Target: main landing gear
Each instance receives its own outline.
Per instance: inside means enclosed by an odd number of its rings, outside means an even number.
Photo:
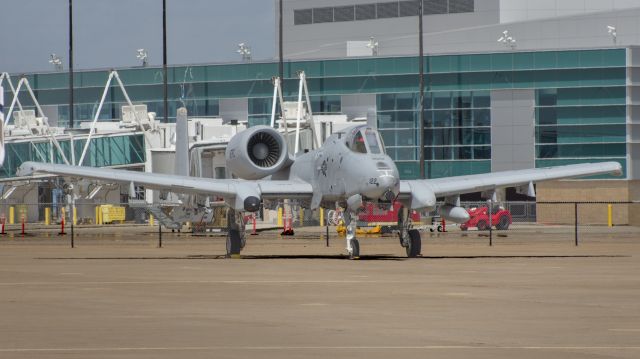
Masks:
[[[411,228],[411,219],[409,214],[409,210],[405,207],[401,207],[399,210],[398,215],[399,239],[400,243],[406,250],[407,257],[412,258],[417,257],[421,255],[421,237],[419,231]]]
[[[229,209],[227,213],[227,224],[228,228],[226,244],[226,258],[239,258],[241,250],[243,249],[246,243],[244,216],[242,212]]]
[[[347,210],[344,214],[344,219],[346,227],[346,248],[350,259],[359,259],[360,255],[359,241],[356,238],[357,214]]]

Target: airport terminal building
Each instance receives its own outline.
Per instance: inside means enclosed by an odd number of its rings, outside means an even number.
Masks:
[[[606,177],[577,182],[561,193],[539,186],[539,199],[570,199],[578,193],[592,200],[640,200],[640,49],[639,4],[635,1],[609,0],[590,1],[580,0],[424,0],[424,148],[418,148],[420,109],[419,94],[418,17],[419,1],[326,0],[285,0],[283,9],[284,97],[295,99],[298,88],[297,71],[305,70],[314,114],[344,114],[350,118],[365,117],[379,128],[389,154],[397,163],[402,179],[419,179],[420,150],[424,152],[426,177],[432,178],[597,161],[619,161],[625,170],[622,178]],[[190,116],[248,120],[248,125],[267,124],[271,114],[272,78],[278,75],[278,60],[224,64],[175,65],[169,66],[169,122],[174,121],[177,107],[186,106]],[[27,74],[49,123],[65,126],[68,122],[68,76],[67,72]],[[118,70],[133,102],[146,104],[164,122],[162,68],[140,67]],[[75,73],[75,121],[91,121],[109,72],[103,69]],[[106,120],[118,117],[125,98],[117,91],[111,91],[99,116]],[[36,155],[8,147],[8,160],[0,176],[12,177],[18,164]],[[144,161],[145,152],[137,141],[122,161]],[[25,94],[19,97],[27,107],[30,101]]]

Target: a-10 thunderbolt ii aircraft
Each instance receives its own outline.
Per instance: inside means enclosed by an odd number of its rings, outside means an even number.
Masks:
[[[359,243],[355,236],[356,214],[365,200],[389,207],[394,200],[400,201],[404,207],[399,216],[400,240],[409,258],[421,255],[421,240],[419,231],[411,228],[408,210],[429,210],[435,208],[437,197],[445,198],[445,205],[440,207],[440,214],[448,220],[459,223],[467,222],[469,216],[465,209],[458,206],[459,194],[493,190],[511,186],[533,186],[533,182],[608,173],[621,174],[621,165],[616,162],[592,163],[533,169],[507,171],[447,178],[414,180],[400,180],[396,165],[386,153],[378,132],[368,125],[357,125],[331,135],[321,147],[291,156],[284,136],[272,127],[256,126],[235,135],[230,141],[226,150],[227,167],[240,179],[213,179],[171,175],[31,162],[24,162],[18,170],[20,177],[36,173],[51,174],[76,178],[89,178],[112,182],[129,183],[170,192],[222,197],[230,208],[227,256],[238,256],[245,244],[243,212],[257,212],[263,199],[299,199],[311,209],[338,205],[346,209],[345,221],[347,226],[346,249],[351,258],[358,258],[360,253]]]

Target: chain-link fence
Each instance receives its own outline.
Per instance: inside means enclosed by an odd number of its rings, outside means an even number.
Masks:
[[[464,202],[459,205],[469,213],[469,220],[462,224],[448,221],[439,215],[442,202],[433,211],[423,212],[410,211],[412,226],[424,233],[423,238],[460,238],[486,240],[492,244],[521,239],[526,240],[544,240],[553,239],[579,243],[584,240],[609,238],[613,239],[621,235],[635,235],[640,227],[640,202],[604,202]],[[0,203],[0,222],[5,230],[14,231],[37,229],[42,232],[60,232],[64,221],[67,231],[73,223],[76,228],[105,227],[119,224],[161,227],[167,230],[184,233],[225,232],[227,225],[227,208],[223,204],[209,208],[185,208],[177,206],[160,207],[139,203],[101,204],[76,202],[75,206],[64,203]],[[270,229],[279,234],[293,234],[324,238],[328,232],[333,237],[343,236],[345,231],[344,210],[339,208],[309,210],[308,204],[294,200],[282,201],[266,201],[258,212],[245,214],[246,229],[248,234]],[[376,235],[391,236],[398,230],[398,217],[402,205],[386,206],[366,203],[357,216],[358,233],[362,236]]]

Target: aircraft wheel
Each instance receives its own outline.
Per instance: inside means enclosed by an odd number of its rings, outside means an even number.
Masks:
[[[407,256],[410,258],[418,257],[421,253],[421,239],[419,231],[414,229],[408,231],[409,237],[409,245],[406,249]]]
[[[357,239],[354,239],[350,241],[351,248],[351,252],[349,254],[349,258],[352,259],[359,259],[360,255],[359,242]]]
[[[228,258],[239,257],[241,251],[242,245],[242,239],[238,230],[230,229],[227,236],[226,247],[226,254]]]
[[[496,229],[501,230],[507,230],[509,226],[509,220],[507,216],[501,216],[497,225],[496,224]]]
[[[488,223],[486,221],[482,220],[481,220],[477,222],[477,227],[479,231],[484,231],[489,229]]]

